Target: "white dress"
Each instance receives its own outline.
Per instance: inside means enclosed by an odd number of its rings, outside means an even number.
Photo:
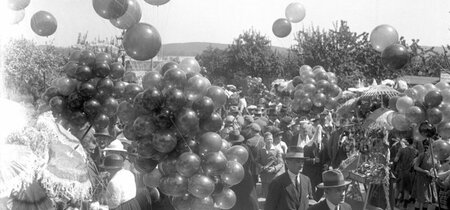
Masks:
[[[132,199],[136,196],[136,185],[135,178],[133,173],[124,169],[119,170],[112,178],[108,184],[104,196],[106,203],[109,207],[111,209],[117,208],[119,205]]]

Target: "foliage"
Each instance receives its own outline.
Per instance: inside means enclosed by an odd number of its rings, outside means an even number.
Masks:
[[[5,69],[5,83],[8,88],[15,90],[20,94],[31,95],[34,103],[37,101],[46,88],[50,87],[51,82],[62,75],[62,67],[66,61],[63,56],[56,52],[55,47],[51,45],[39,46],[32,41],[21,38],[23,39],[11,40],[5,49],[4,65]]]
[[[207,69],[207,71],[206,76],[209,78],[213,78],[213,80],[217,80],[218,79],[223,80],[223,78],[232,78],[233,76],[231,72],[227,70],[226,65],[227,67],[228,60],[226,50],[223,50],[209,46],[207,49],[202,52],[203,53],[199,55],[195,58],[199,61],[199,64]],[[222,83],[225,81],[221,81]],[[218,82],[214,82],[212,83],[216,83]]]

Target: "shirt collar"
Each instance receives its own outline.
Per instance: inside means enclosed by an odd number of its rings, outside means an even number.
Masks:
[[[327,199],[326,198],[326,202],[330,210],[335,210],[336,206],[337,205],[335,205]]]
[[[295,179],[296,181],[297,174],[292,173],[288,168],[287,172],[288,170],[288,174],[290,179],[293,184],[295,184]]]

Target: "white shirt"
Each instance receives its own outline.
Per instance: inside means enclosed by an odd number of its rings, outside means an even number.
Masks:
[[[275,150],[279,151],[281,155],[282,153],[283,155],[286,154],[287,150],[287,144],[283,141],[279,141],[281,142],[275,145],[274,143],[274,146]]]
[[[336,207],[337,206],[332,203],[327,199],[326,198],[326,202],[330,210],[335,210]],[[340,210],[340,207],[338,207],[338,210]]]
[[[135,178],[133,173],[125,169],[121,169],[114,175],[108,184],[104,196],[106,203],[110,209],[116,208],[121,204],[132,199],[136,196],[136,185]]]
[[[300,184],[300,181],[298,177],[298,174],[296,174],[292,173],[289,169],[288,171],[287,169],[289,177],[291,181],[294,185],[295,187],[296,183]]]

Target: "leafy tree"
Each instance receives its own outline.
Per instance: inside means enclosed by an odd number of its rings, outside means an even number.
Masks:
[[[35,103],[39,99],[41,95],[50,85],[52,81],[62,75],[62,66],[64,65],[65,61],[64,57],[56,51],[55,47],[51,45],[39,46],[32,41],[21,38],[23,39],[11,40],[5,48],[4,64],[5,70],[5,83],[7,87],[18,92],[18,93],[32,96]]]
[[[213,81],[220,81],[219,83],[223,83],[224,78],[232,78],[233,76],[231,72],[227,71],[227,63],[228,61],[227,54],[226,50],[222,50],[218,48],[214,48],[210,46],[205,50],[200,55],[196,56],[196,60],[198,60],[200,65],[206,69],[206,75],[208,78],[212,78],[213,83],[218,83]]]

